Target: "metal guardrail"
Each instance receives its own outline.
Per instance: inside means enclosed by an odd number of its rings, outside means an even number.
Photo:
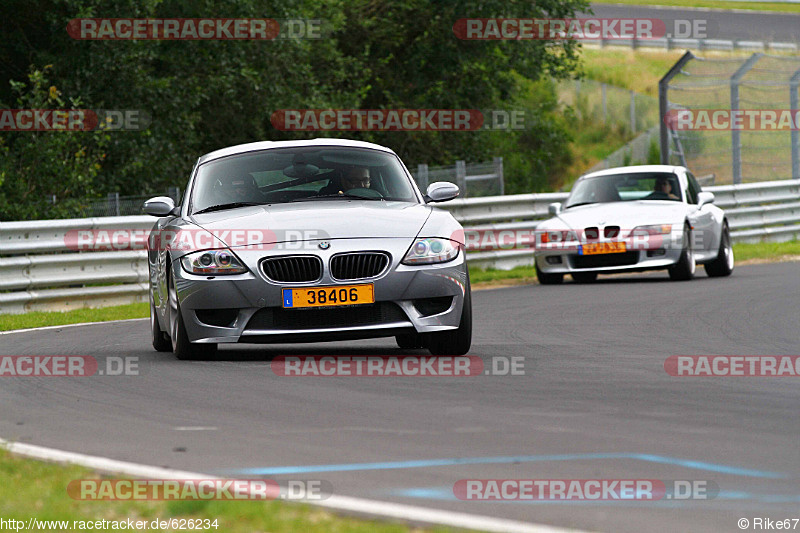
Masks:
[[[459,186],[462,198],[495,195],[504,195],[504,170],[502,157],[494,157],[492,162],[474,163],[467,163],[463,160],[456,161],[454,165],[430,167],[426,164],[419,164],[412,174],[421,191],[425,191],[430,183],[441,181],[448,181]]]
[[[149,230],[155,221],[150,215],[80,219],[0,223],[0,313],[18,313],[36,310],[58,310],[120,304],[147,300],[148,265],[145,250],[73,252],[66,236],[79,230]],[[800,238],[800,179],[784,181],[708,187],[704,189],[715,193],[715,204],[726,210],[734,242],[783,241]],[[451,212],[468,230],[513,231],[515,236],[533,230],[540,221],[547,218],[547,204],[566,200],[567,193],[544,193],[460,199],[438,205]],[[532,264],[531,248],[501,248],[494,242],[481,242],[469,246],[468,259],[471,266],[503,269]],[[517,240],[520,246],[531,245]]]
[[[703,39],[685,38],[656,38],[652,39],[585,39],[581,41],[588,48],[623,47],[635,49],[644,48],[650,48],[670,50],[681,50],[685,49],[696,50],[734,50],[755,51],[796,52],[799,48],[797,43],[789,42],[778,42],[743,40]]]

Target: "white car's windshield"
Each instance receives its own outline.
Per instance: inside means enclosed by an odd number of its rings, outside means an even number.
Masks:
[[[419,202],[408,177],[398,158],[392,154],[370,149],[341,147],[303,147],[275,149],[227,157],[202,164],[199,168],[193,188],[191,207],[193,213],[245,206],[304,201],[325,201],[341,199],[386,200]]]
[[[565,205],[566,208],[589,204],[644,200],[656,200],[681,201],[681,195],[678,177],[674,174],[661,172],[644,172],[638,173],[604,175],[580,180],[576,183]]]

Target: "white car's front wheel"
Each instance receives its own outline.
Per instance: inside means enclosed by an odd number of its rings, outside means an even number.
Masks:
[[[720,277],[729,276],[732,272],[734,268],[734,258],[729,229],[727,223],[724,223],[720,239],[720,245],[718,255],[713,261],[704,265],[706,272],[709,277]]]
[[[691,245],[691,231],[688,226],[685,226],[683,236],[683,248],[679,260],[674,266],[669,268],[669,275],[672,280],[678,280],[687,281],[693,279],[696,269],[696,263],[693,251]]]

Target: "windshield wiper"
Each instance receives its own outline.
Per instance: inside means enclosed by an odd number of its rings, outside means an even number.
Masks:
[[[246,202],[230,202],[232,203],[227,203],[215,205],[194,212],[193,214],[199,214],[222,210],[231,209],[243,207],[266,205],[262,203]]]
[[[303,201],[311,201],[320,199],[324,199],[343,198],[348,199],[371,200],[385,200],[381,197],[371,197],[363,196],[352,194],[344,193],[340,194],[336,193],[337,194],[312,195],[312,196],[297,198],[291,200],[292,202]]]
[[[578,206],[594,204],[598,202],[580,202],[578,203],[572,204],[565,207],[565,209],[566,209]]]

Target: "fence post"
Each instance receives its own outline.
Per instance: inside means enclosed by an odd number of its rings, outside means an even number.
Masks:
[[[120,216],[120,208],[119,191],[114,193],[108,193],[107,198],[108,205],[107,210],[110,213],[106,216]]]
[[[755,53],[743,63],[730,78],[730,88],[731,116],[734,111],[739,109],[739,86],[742,78],[764,54],[759,53]],[[741,131],[733,126],[731,130],[732,154],[732,170],[733,184],[740,184],[742,179],[741,172]]]
[[[666,121],[669,109],[668,94],[668,89],[669,83],[672,79],[694,55],[688,50],[664,76],[659,82],[659,111],[660,133],[660,156],[661,164],[669,165],[669,160],[670,148],[668,126]]]
[[[635,93],[632,89],[630,92],[630,115],[631,133],[634,134],[636,133],[636,118],[635,97]]]
[[[792,168],[792,179],[800,179],[800,135],[796,126],[791,131],[791,146]],[[800,104],[798,101],[798,90],[800,87],[800,68],[793,75],[790,80],[790,108],[792,113],[797,113],[800,108]]]
[[[418,185],[421,190],[425,195],[429,182],[428,164],[418,164],[417,181]]]
[[[607,108],[607,91],[606,84],[602,82],[601,87],[602,105],[602,109],[603,123],[606,124]]]
[[[464,160],[459,160],[455,162],[456,178],[456,183],[462,192],[461,198],[466,198],[467,196],[466,164]]]
[[[497,175],[499,184],[500,194],[501,196],[504,195],[504,185],[503,162],[502,156],[493,158],[494,169],[494,173]]]

